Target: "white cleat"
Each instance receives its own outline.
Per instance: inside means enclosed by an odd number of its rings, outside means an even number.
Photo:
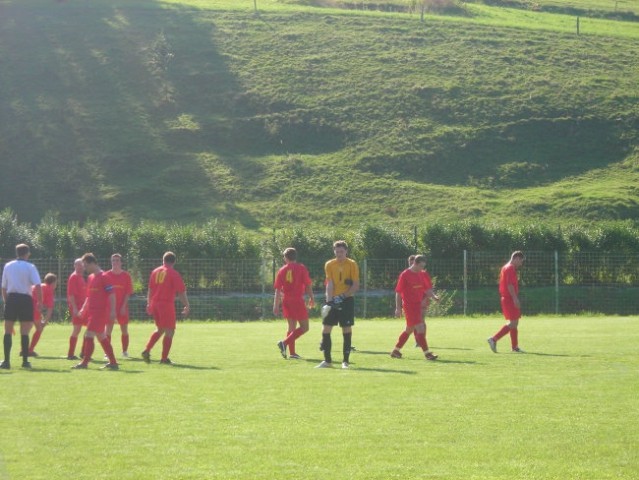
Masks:
[[[492,337],[490,338],[488,338],[487,341],[493,353],[497,353],[496,342]]]
[[[129,358],[129,353],[126,351],[125,351],[122,353],[122,357],[125,358]]]
[[[323,361],[314,368],[332,368],[332,363],[326,362],[327,361]]]
[[[341,369],[342,368],[343,369],[349,369],[350,367],[348,362],[344,362],[343,361]]]

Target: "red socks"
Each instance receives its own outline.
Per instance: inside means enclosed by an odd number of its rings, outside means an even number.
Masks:
[[[108,336],[103,339],[99,340],[102,347],[106,355],[108,356],[110,365],[111,364],[117,364],[117,362],[115,358],[113,349]]]
[[[426,339],[425,333],[419,333],[414,336],[416,336],[416,340],[418,344],[422,349],[424,352],[428,351],[428,347]]]
[[[400,335],[398,339],[397,343],[395,347],[397,350],[401,349],[410,337],[410,334],[405,331],[403,331]],[[416,332],[415,335],[416,340],[418,335]]]
[[[497,341],[510,332],[510,329],[508,325],[504,325],[493,337],[494,340]]]
[[[123,334],[121,338],[122,344],[122,351],[124,352],[128,352],[129,342],[129,336],[128,334],[126,335]]]
[[[69,340],[69,347],[68,356],[70,357],[74,356],[76,347],[77,345],[78,338],[76,337],[71,336]]]
[[[511,343],[512,349],[514,349],[518,347],[518,332],[517,328],[510,330]]]
[[[29,347],[29,353],[33,352],[41,336],[42,332],[42,330],[38,331],[39,330],[36,330],[32,338],[31,343]]]
[[[167,335],[165,335],[163,339],[163,346],[161,360],[166,360],[168,357],[172,344],[172,338]]]
[[[295,340],[304,334],[304,330],[300,327],[292,331],[287,332],[287,337],[283,343],[287,345],[290,354],[295,354]]]
[[[161,337],[162,333],[156,331],[154,332],[153,332],[146,346],[145,351],[150,352],[153,347],[159,339]]]
[[[93,353],[95,346],[94,342],[94,338],[89,338],[85,337],[83,347],[83,358],[81,363],[86,366],[89,362]]]

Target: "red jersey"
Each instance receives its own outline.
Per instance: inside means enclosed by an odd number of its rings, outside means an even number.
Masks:
[[[503,266],[500,273],[499,286],[499,292],[501,296],[505,296],[510,297],[510,294],[508,290],[508,285],[513,285],[515,293],[518,294],[518,280],[515,265],[508,263]]]
[[[54,308],[54,290],[51,285],[42,283],[41,286],[42,290],[43,306],[47,308]],[[38,299],[36,291],[36,287],[35,284],[32,288],[32,297],[34,321],[43,319],[40,312]]]
[[[186,291],[186,287],[180,274],[171,266],[163,265],[153,270],[149,278],[150,300],[151,303],[160,302],[174,302],[176,294],[181,293]]]
[[[410,268],[403,271],[399,276],[395,290],[396,292],[400,294],[404,303],[409,304],[421,303],[424,298],[425,293],[432,288],[432,283],[429,275],[425,272],[413,272]]]
[[[103,270],[88,276],[87,286],[88,312],[108,312],[110,309],[109,297],[113,292],[113,288]]]
[[[285,297],[300,297],[304,295],[307,286],[312,284],[309,273],[306,267],[302,264],[294,262],[285,265],[278,270],[274,284],[274,289],[281,289]]]
[[[119,313],[124,301],[125,296],[129,296],[133,294],[132,285],[132,280],[130,275],[127,271],[122,271],[118,274],[114,273],[112,269],[105,273],[105,275],[112,286],[116,297],[116,312]]]
[[[82,307],[86,298],[87,284],[82,274],[78,274],[74,272],[68,277],[67,288],[67,301],[69,305],[69,308],[71,308],[70,298],[74,298],[76,306],[78,310]]]

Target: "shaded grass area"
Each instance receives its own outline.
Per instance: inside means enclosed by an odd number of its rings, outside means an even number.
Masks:
[[[529,17],[519,12],[471,4],[472,17],[459,19],[429,16],[423,25],[410,15],[348,12],[260,0],[257,16],[249,3],[221,1],[117,2],[106,4],[4,1],[0,25],[1,93],[0,142],[7,153],[0,160],[9,173],[0,180],[0,203],[14,208],[23,219],[38,220],[45,211],[59,212],[64,220],[106,219],[195,221],[219,217],[253,229],[284,226],[302,222],[347,226],[364,221],[408,223],[416,217],[436,221],[468,217],[586,221],[637,218],[637,110],[636,25],[620,22],[592,24],[592,31],[606,34],[577,36],[561,26],[566,16]],[[34,192],[31,203],[17,202],[24,191]]]
[[[68,361],[57,358],[65,352],[69,327],[56,325],[45,330],[32,371],[1,371],[0,411],[7,431],[22,433],[0,438],[4,476],[35,479],[154,478],[179,479],[214,478],[272,478],[285,472],[292,477],[315,479],[337,476],[345,478],[463,478],[631,479],[637,476],[639,438],[632,418],[636,418],[637,317],[606,317],[528,318],[521,324],[520,341],[529,354],[491,353],[484,339],[502,325],[497,316],[478,319],[429,320],[429,341],[441,360],[427,363],[409,341],[401,361],[387,356],[403,326],[399,320],[358,321],[355,328],[351,371],[312,369],[322,357],[317,350],[320,326],[313,321],[310,332],[298,341],[298,351],[306,360],[284,362],[274,344],[285,331],[284,322],[180,324],[172,351],[174,368],[127,359],[119,372],[98,371],[99,362],[91,364],[89,371],[70,371]],[[131,352],[141,350],[151,329],[150,323],[131,325]],[[28,397],[30,408],[16,408],[14,399]],[[25,458],[23,452],[37,442],[38,454]],[[332,334],[336,351],[342,346],[339,333]],[[509,350],[506,339],[498,344],[499,352]]]

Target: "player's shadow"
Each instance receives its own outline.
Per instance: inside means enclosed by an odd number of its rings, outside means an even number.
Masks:
[[[360,350],[355,351],[360,354],[375,355],[381,355],[390,356],[390,351],[376,351]]]
[[[546,356],[551,357],[573,357],[573,355],[563,354],[546,353],[540,352],[533,352],[527,351],[522,355]],[[578,357],[590,357],[590,355],[581,355]]]
[[[185,369],[198,370],[222,370],[218,367],[210,366],[209,367],[205,366],[192,365],[184,364],[178,364],[174,363],[173,365],[167,366],[161,365],[162,367],[169,368]]]
[[[470,365],[473,364],[481,364],[483,363],[474,361],[466,360],[452,360],[439,358],[435,361],[430,361],[427,363],[439,364],[437,363],[448,364],[466,364]]]
[[[360,367],[353,369],[356,371],[368,371],[373,372],[388,373],[408,375],[416,375],[418,372],[411,370],[399,370],[393,369],[377,368]]]
[[[434,350],[454,350],[467,351],[471,351],[475,349],[471,348],[467,348],[453,347],[448,347],[432,346],[431,348]]]

